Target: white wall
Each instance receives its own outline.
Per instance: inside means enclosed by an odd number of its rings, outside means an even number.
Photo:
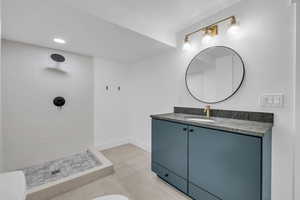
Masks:
[[[8,170],[29,166],[79,152],[84,150],[89,146],[93,145],[93,67],[92,58],[61,51],[23,44],[4,40],[2,45],[3,89],[3,110],[4,142],[5,152],[6,158],[4,167]],[[62,53],[66,58],[66,62],[59,66],[61,71],[52,69],[57,64],[49,58],[52,53]],[[66,99],[66,106],[60,111],[53,105],[52,101],[55,96],[64,96]]]
[[[154,114],[172,112],[172,107],[177,104],[180,95],[183,91],[181,90],[185,87],[185,83],[181,81],[184,80],[186,64],[181,54],[174,52],[169,52],[169,53],[144,61],[132,66],[130,76],[130,95],[129,102],[131,108],[130,117],[130,130],[132,141],[135,144],[147,150],[150,150],[151,132],[150,114]],[[187,91],[183,92],[187,95]]]
[[[94,58],[94,82],[95,86],[94,90],[95,106],[94,118],[95,140],[95,146],[101,149],[109,148],[114,146],[123,144],[129,142],[129,133],[128,104],[127,100],[128,94],[128,78],[128,66],[120,64],[110,61],[104,60],[100,58]],[[108,90],[106,90],[106,86],[108,86]],[[121,89],[117,90],[119,86]]]
[[[184,79],[185,71],[191,58],[202,49],[210,45],[223,45],[231,47],[240,53],[245,62],[246,72],[245,82],[239,92],[228,101],[212,106],[213,108],[239,110],[275,112],[275,125],[273,131],[273,143],[272,200],[291,200],[293,192],[293,174],[292,166],[293,158],[292,153],[293,109],[293,10],[289,0],[280,1],[268,0],[245,0],[240,3],[192,26],[185,31],[192,31],[202,25],[206,25],[218,19],[232,15],[236,15],[241,22],[241,31],[239,35],[232,36],[221,30],[219,37],[209,45],[201,45],[199,34],[195,36],[192,43],[198,44],[193,52],[174,51],[158,57],[143,61],[134,65],[131,72],[131,94],[130,103],[132,108],[131,113],[131,124],[130,128],[132,140],[144,148],[150,149],[151,133],[151,127],[150,114],[172,112],[173,105],[196,107],[203,107],[204,105],[194,100],[186,91]],[[259,96],[265,93],[282,93],[286,96],[284,108],[274,109],[267,109],[259,106]],[[183,40],[183,33],[179,33],[179,41]]]
[[[296,42],[296,56],[295,77],[296,77],[295,84],[295,107],[296,105],[295,112],[295,126],[296,130],[295,135],[295,164],[295,184],[294,188],[295,194],[295,200],[300,199],[300,189],[299,191],[300,185],[300,37],[299,39],[300,33],[300,4],[299,0],[298,0],[296,6],[296,37],[297,35]]]
[[[3,164],[4,158],[3,149],[4,151],[3,144],[3,140],[2,123],[2,92],[2,81],[1,77],[2,71],[1,58],[1,54],[0,56],[0,172],[3,171]],[[1,28],[2,20],[1,22],[2,10],[2,3],[0,0],[0,38],[1,38]],[[2,41],[0,40],[0,50],[2,45],[1,43]]]

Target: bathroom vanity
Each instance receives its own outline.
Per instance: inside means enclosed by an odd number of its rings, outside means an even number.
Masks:
[[[174,113],[157,115],[152,115],[152,171],[156,173],[159,177],[175,187],[195,200],[271,200],[271,147],[273,119],[273,114],[267,113],[242,112],[214,110],[210,119],[206,119],[202,109],[175,108]]]

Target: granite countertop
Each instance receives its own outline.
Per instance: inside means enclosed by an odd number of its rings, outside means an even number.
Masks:
[[[182,123],[206,128],[210,128],[220,130],[234,132],[246,135],[262,137],[270,130],[272,129],[273,125],[272,123],[243,120],[226,118],[214,117],[209,118],[215,122],[197,122],[188,120],[187,118],[192,117],[203,118],[205,119],[207,117],[200,115],[196,115],[177,113],[168,113],[166,114],[150,115],[154,119],[165,120],[169,121]]]

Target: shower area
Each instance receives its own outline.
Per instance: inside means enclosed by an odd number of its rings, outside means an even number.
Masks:
[[[51,161],[46,162],[42,164],[36,165],[22,169],[25,175],[28,194],[26,200],[45,200],[53,197],[60,194],[71,190],[96,180],[103,177],[107,176],[113,173],[113,166],[111,162],[104,157],[102,153],[99,152],[95,149],[90,148],[83,152],[79,153],[66,157]]]
[[[94,148],[94,70],[92,57],[77,54],[70,52],[43,47],[11,41],[3,40],[1,49],[2,59],[2,70],[4,94],[3,105],[3,127],[5,139],[6,160],[5,165],[6,171],[22,170],[26,176],[27,192],[27,200],[45,200],[109,175],[113,173],[113,164],[100,152]]]

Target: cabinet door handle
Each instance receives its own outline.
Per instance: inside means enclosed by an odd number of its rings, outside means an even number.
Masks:
[[[183,131],[187,131],[187,128],[183,128]]]
[[[165,177],[168,177],[169,175],[170,174],[165,174]]]
[[[189,132],[194,132],[194,130],[192,129],[190,129]]]

